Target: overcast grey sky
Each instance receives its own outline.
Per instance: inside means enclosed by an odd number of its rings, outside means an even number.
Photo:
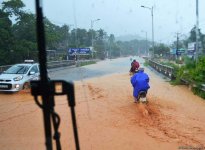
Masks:
[[[149,7],[154,6],[154,22],[155,40],[159,42],[170,42],[174,40],[178,31],[182,34],[181,38],[183,38],[183,34],[188,35],[189,31],[194,25],[196,21],[196,13],[195,15],[196,7],[196,0],[43,0],[44,11],[44,15],[48,17],[52,22],[59,25],[66,24],[73,24],[80,28],[84,28],[89,29],[91,25],[91,21],[98,18],[102,20],[94,23],[94,29],[96,30],[100,28],[104,29],[108,34],[112,33],[116,36],[130,34],[135,35],[137,34],[145,38],[145,33],[142,32],[142,30],[147,31],[149,40],[151,37],[151,10],[140,7],[142,5]],[[205,33],[205,0],[199,0],[199,26],[202,30],[203,33]],[[35,8],[34,0],[23,0],[26,5],[27,9],[34,13]]]

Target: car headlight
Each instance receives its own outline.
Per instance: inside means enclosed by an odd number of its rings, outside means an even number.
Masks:
[[[19,81],[23,79],[23,76],[18,76],[12,79],[15,81]]]

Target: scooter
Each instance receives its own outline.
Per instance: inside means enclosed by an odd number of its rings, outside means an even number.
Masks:
[[[138,101],[138,102],[147,103],[148,103],[147,96],[146,98],[147,92],[148,91],[140,91],[138,95],[138,99],[137,97]]]

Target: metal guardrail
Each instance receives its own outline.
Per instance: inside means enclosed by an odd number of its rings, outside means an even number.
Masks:
[[[163,74],[171,79],[174,79],[175,78],[174,73],[175,72],[174,68],[166,65],[163,65],[157,62],[150,60],[148,60],[149,65],[153,68],[159,72]]]
[[[98,60],[80,60],[76,62],[75,60],[63,60],[61,61],[55,61],[47,62],[47,68],[50,69],[62,67],[70,66],[74,65],[79,66],[80,63],[85,62],[95,61],[95,62]],[[13,65],[6,65],[4,66],[0,66],[0,73],[1,73]]]
[[[174,74],[175,72],[174,68],[166,65],[163,65],[157,62],[151,60],[147,60],[150,66],[159,72],[163,74],[171,79],[175,79],[176,78]],[[189,85],[193,87],[195,86],[193,85],[184,79],[182,79],[180,80],[186,84],[187,85]],[[203,91],[205,91],[205,84],[201,84],[200,89]]]
[[[62,67],[74,65],[77,63],[73,60],[64,60],[62,61],[55,61],[49,62],[47,63],[47,67],[48,69]]]
[[[79,60],[79,61],[76,61],[76,67],[78,67],[83,65],[89,64],[90,62],[97,62],[99,60],[93,59],[93,60]],[[91,64],[92,64],[92,63]]]
[[[205,84],[200,85],[203,87],[201,88],[204,92],[205,90]]]

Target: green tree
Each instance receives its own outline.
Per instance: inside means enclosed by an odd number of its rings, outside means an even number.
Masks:
[[[121,54],[120,48],[118,44],[115,42],[115,38],[114,34],[110,34],[109,38],[108,39],[109,47],[109,51],[110,57],[119,57]]]
[[[46,18],[45,17],[44,22],[45,26],[46,38],[47,49],[56,49],[54,50],[62,49],[66,49],[68,48],[69,34],[69,26],[67,25],[59,26],[52,23]]]
[[[134,39],[136,40],[126,41],[118,41],[116,42],[120,50],[121,55],[126,55],[124,56],[131,55],[145,55],[147,53],[147,49],[151,43],[152,42],[144,40],[140,40]]]
[[[105,45],[104,37],[106,36],[106,32],[103,30],[101,29],[97,31],[96,36],[97,37],[94,37],[95,42],[94,43],[94,48],[97,52],[97,54],[96,54],[98,58],[103,59],[105,59],[106,54]]]
[[[51,23],[46,17],[44,20],[45,27],[46,43],[47,49],[52,49],[56,50],[58,48],[59,34],[56,32],[58,31],[60,27],[55,25],[56,24]]]
[[[196,26],[195,26],[191,29],[190,34],[190,35],[188,39],[184,41],[185,45],[189,45],[187,44],[191,42],[196,42]],[[201,30],[200,29],[198,30],[199,34],[199,43],[200,41],[202,45],[202,49],[205,50],[205,35],[201,33]],[[204,52],[205,54],[205,51]]]
[[[20,19],[20,15],[22,12],[22,8],[26,6],[25,5],[21,0],[8,0],[10,1],[6,1],[2,3],[2,10],[5,12],[9,13],[9,16],[12,17],[16,17],[16,20],[19,20]]]
[[[195,42],[196,40],[196,26],[195,26],[191,29],[190,34],[190,35],[188,39],[189,42]],[[198,29],[199,35],[200,40],[202,40],[202,36],[203,37],[200,29]]]
[[[36,22],[35,15],[30,13],[22,12],[20,14],[19,21],[14,24],[12,30],[12,31],[14,38],[13,40],[14,44],[12,49],[13,49],[16,55],[18,55],[19,56],[15,58],[21,59],[19,60],[23,61],[25,59],[32,59],[37,60],[37,56],[38,50],[37,52],[36,35]]]
[[[84,29],[79,29],[78,27],[77,32],[77,43],[78,47],[86,47],[87,45],[86,44],[86,40],[88,37],[87,31]]]
[[[9,57],[11,52],[12,36],[11,27],[12,29],[12,23],[10,19],[9,18],[9,13],[5,12],[1,9],[0,10],[0,28],[1,26],[0,31],[0,54],[1,52],[0,59],[0,65],[10,64],[8,63],[10,63],[10,59]]]
[[[60,39],[59,40],[60,47],[58,48],[63,49],[67,49],[68,47],[69,33],[69,26],[67,25],[62,25],[64,26],[60,27],[59,31],[58,31],[60,35]]]
[[[71,30],[71,32],[69,38],[69,47],[76,48],[77,46],[77,31],[78,30],[75,29]]]
[[[92,36],[92,32],[91,30],[87,31],[86,29],[82,29],[78,28],[79,29],[73,29],[70,34],[69,41],[69,46],[72,47],[89,47],[93,44],[91,42]],[[94,35],[95,37],[95,34]]]
[[[6,38],[11,40],[10,41],[7,45],[9,49],[8,55],[8,59],[3,59],[8,62],[5,63],[9,64],[18,62],[22,62],[24,58],[25,59],[29,58],[31,56],[37,55],[36,42],[36,38],[35,19],[35,15],[26,12],[22,10],[25,5],[24,4],[21,0],[11,0],[2,3],[2,10],[3,12],[8,14],[11,19],[15,18],[16,21],[15,21],[13,25],[11,23],[10,28],[10,35]],[[4,42],[7,41],[5,38]]]
[[[155,45],[154,48],[154,53],[155,55],[159,55],[166,56],[168,53],[169,55],[170,49],[170,48],[164,44],[160,43],[162,44]],[[151,50],[152,51],[153,51],[152,47]]]

